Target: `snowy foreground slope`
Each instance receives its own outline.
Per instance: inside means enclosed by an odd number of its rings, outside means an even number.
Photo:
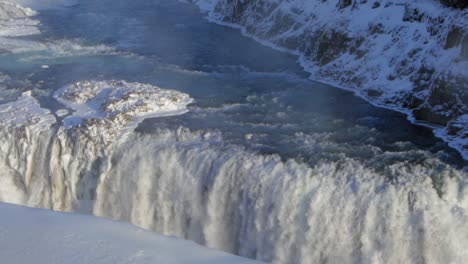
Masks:
[[[468,160],[468,92],[468,9],[461,10],[445,6],[436,0],[409,1],[405,0],[360,1],[278,0],[193,0],[203,10],[208,12],[211,21],[242,28],[243,32],[267,43],[300,55],[300,61],[304,68],[311,73],[312,78],[350,89],[360,96],[375,104],[404,112],[414,121],[420,121],[436,128],[436,134],[462,153]]]
[[[124,223],[111,221],[90,216],[61,213],[38,209],[29,208],[0,203],[0,258],[2,263],[16,264],[41,263],[67,263],[71,264],[80,263],[112,264],[123,263],[195,264],[252,264],[261,262],[245,259],[202,247],[191,242],[175,238],[162,236]]]

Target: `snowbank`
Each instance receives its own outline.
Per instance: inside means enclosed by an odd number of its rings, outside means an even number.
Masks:
[[[3,263],[15,264],[40,263],[67,263],[71,264],[84,263],[108,264],[129,263],[200,264],[237,264],[260,263],[208,249],[184,240],[158,235],[149,231],[145,231],[125,223],[115,222],[90,216],[68,214],[16,206],[5,204],[0,204],[0,258]]]

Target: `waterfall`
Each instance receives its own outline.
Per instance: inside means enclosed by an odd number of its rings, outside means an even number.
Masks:
[[[20,135],[17,131],[2,131],[3,143],[1,154],[0,197],[2,201],[66,211],[79,211],[130,222],[138,226],[165,234],[186,238],[208,246],[244,256],[277,263],[353,262],[368,263],[439,263],[443,262],[462,263],[468,256],[464,246],[468,240],[468,190],[466,186],[466,173],[441,164],[433,167],[404,163],[394,164],[388,169],[396,172],[400,178],[397,183],[390,183],[384,175],[349,158],[338,162],[324,162],[313,165],[300,163],[293,160],[284,161],[277,155],[262,155],[237,146],[224,144],[219,134],[181,128],[177,130],[162,130],[150,135],[134,134],[110,145],[99,145],[80,134],[79,130],[62,130]],[[433,174],[439,175],[443,182],[439,191],[434,186]]]

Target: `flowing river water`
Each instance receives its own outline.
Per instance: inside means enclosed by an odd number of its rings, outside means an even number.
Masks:
[[[71,131],[60,130],[61,115],[55,115],[57,123],[39,133],[23,134],[14,129],[2,128],[2,147],[0,151],[0,200],[56,210],[77,211],[129,222],[163,234],[183,237],[207,246],[252,258],[277,263],[462,263],[468,261],[468,179],[467,164],[458,153],[432,134],[430,129],[411,124],[402,114],[375,107],[348,92],[309,80],[307,74],[300,67],[295,56],[272,50],[244,37],[236,30],[209,23],[194,5],[177,1],[141,0],[132,1],[82,0],[76,6],[41,11],[38,17],[42,34],[22,38],[39,43],[45,47],[0,54],[0,72],[9,78],[0,89],[2,103],[12,102],[24,91],[31,90],[41,106],[54,112],[65,107],[52,96],[55,91],[71,83],[90,80],[122,80],[149,84],[186,93],[194,99],[185,114],[144,119],[130,135],[105,144]]]

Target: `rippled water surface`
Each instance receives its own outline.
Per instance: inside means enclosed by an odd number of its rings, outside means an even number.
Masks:
[[[197,130],[216,130],[222,132],[227,142],[244,145],[262,153],[279,153],[285,158],[299,158],[314,163],[321,159],[336,160],[346,157],[356,158],[377,167],[397,161],[421,162],[428,154],[458,166],[463,163],[459,155],[433,136],[431,130],[412,125],[400,114],[374,107],[346,92],[308,80],[307,75],[296,63],[296,57],[271,50],[243,37],[238,31],[208,23],[194,6],[173,1],[85,1],[71,8],[42,11],[40,16],[43,34],[38,37],[45,41],[58,43],[54,49],[2,55],[0,64],[3,71],[22,79],[26,78],[39,89],[54,90],[73,81],[103,79],[119,79],[149,83],[186,92],[196,99],[189,114],[174,118],[146,120],[140,127],[139,132],[150,133],[162,127],[176,128],[182,126]],[[51,65],[46,70],[39,67],[44,64]],[[75,50],[69,46],[77,45]]]

